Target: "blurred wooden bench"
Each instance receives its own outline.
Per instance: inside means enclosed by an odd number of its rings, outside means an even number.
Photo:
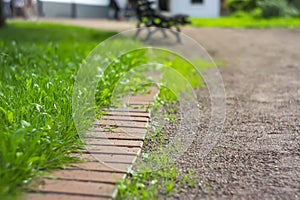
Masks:
[[[152,4],[154,3],[153,1],[143,0],[138,0],[135,6],[137,18],[138,19],[137,28],[147,27],[148,31],[148,34],[145,40],[149,40],[152,34],[158,31],[160,31],[163,33],[164,37],[167,37],[166,30],[164,29],[170,29],[173,34],[177,37],[177,41],[179,42],[181,41],[180,37],[180,33],[181,31],[180,26],[188,24],[190,24],[189,17],[188,15],[178,14],[173,14],[165,12],[161,12],[157,10],[153,9]],[[138,29],[136,33],[137,37],[142,29]],[[151,27],[155,27],[154,31],[153,29],[152,31]]]

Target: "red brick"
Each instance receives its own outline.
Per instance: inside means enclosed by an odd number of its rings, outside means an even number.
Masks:
[[[41,193],[30,193],[32,194],[28,194],[25,199],[32,200],[109,200],[113,198],[107,197],[95,197],[89,196],[73,195],[61,194]]]
[[[98,125],[102,127],[113,126],[122,127],[124,126],[129,127],[133,127],[146,128],[147,122],[143,122],[129,121],[124,121],[108,120],[96,120],[94,123],[94,125]]]
[[[44,184],[39,186],[36,190],[37,191],[45,192],[73,194],[88,195],[93,195],[101,197],[102,196],[111,196],[114,191],[116,186],[112,184],[97,183],[87,182],[72,181],[60,180],[54,180],[44,179]]]
[[[70,170],[62,170],[54,172],[50,177],[56,177],[60,179],[64,179],[82,181],[91,181],[116,183],[117,182],[124,178],[126,174],[124,173],[120,173],[102,172],[92,171],[88,171],[77,169],[72,169],[74,170],[68,169]]]
[[[90,171],[96,171],[109,172],[122,173],[127,171],[125,170],[117,170],[113,167],[111,167],[100,162],[85,162],[81,163],[75,163],[70,165],[65,168],[68,169],[80,169]],[[126,167],[128,167],[127,164]],[[124,169],[126,169],[125,167]]]
[[[144,140],[145,136],[145,133],[131,134],[126,133],[122,132],[92,132],[87,134],[86,135],[85,139],[91,138],[113,139],[135,140]]]
[[[104,164],[107,162],[126,163],[134,163],[136,159],[137,156],[133,154],[131,155],[123,155],[105,154],[95,154],[85,153],[80,155],[80,158],[84,159],[88,161],[97,161],[105,163]]]
[[[100,118],[103,120],[111,120],[116,121],[120,120],[120,121],[124,120],[131,121],[148,122],[149,120],[149,118],[147,117],[140,117],[126,116],[110,115],[104,115]]]
[[[105,139],[86,139],[85,138],[84,143],[88,145],[94,144],[92,145],[104,145],[119,146],[136,147],[142,147],[143,143],[143,141],[135,140],[115,140],[107,139],[103,138]]]

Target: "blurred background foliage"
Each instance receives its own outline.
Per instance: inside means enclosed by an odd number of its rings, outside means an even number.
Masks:
[[[249,16],[259,18],[283,17],[300,17],[300,11],[299,13],[300,5],[300,1],[298,0],[227,0],[226,3],[226,7],[231,15],[238,17],[242,17]]]

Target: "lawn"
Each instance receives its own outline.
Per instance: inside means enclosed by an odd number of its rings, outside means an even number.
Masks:
[[[200,27],[216,27],[237,28],[299,28],[300,26],[300,18],[278,18],[264,19],[248,17],[222,17],[218,18],[213,18],[215,19],[207,18],[192,18],[192,22],[193,26]]]
[[[105,32],[91,29],[51,24],[25,23],[18,23],[14,22],[0,29],[0,124],[0,199],[9,199],[17,197],[31,180],[45,170],[56,169],[69,162],[75,160],[69,154],[78,150],[80,144],[72,117],[72,96],[74,80],[80,63],[97,44],[115,33]]]

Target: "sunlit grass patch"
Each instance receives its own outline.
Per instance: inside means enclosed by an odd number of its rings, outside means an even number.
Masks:
[[[222,17],[218,18],[193,18],[192,21],[192,25],[198,27],[216,27],[235,28],[299,28],[300,26],[300,18],[277,18],[265,19],[261,18],[245,17]]]

